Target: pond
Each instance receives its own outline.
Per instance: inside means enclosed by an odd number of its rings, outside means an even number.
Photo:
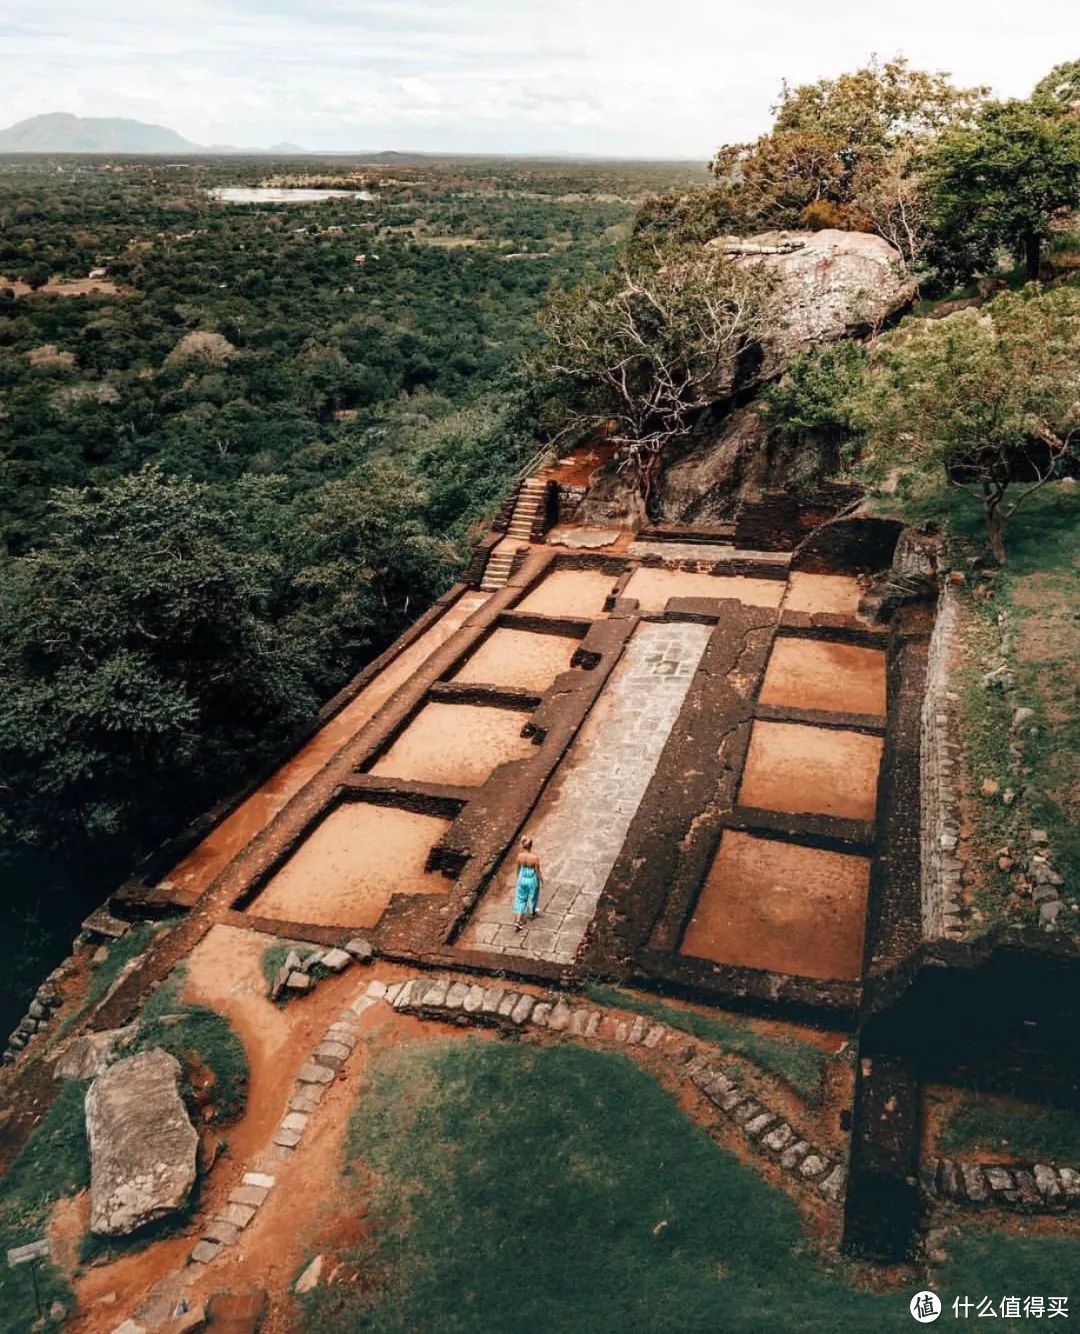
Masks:
[[[254,203],[258,202],[281,203],[307,203],[332,198],[347,198],[369,201],[375,197],[368,191],[362,190],[357,191],[312,188],[250,187],[221,187],[209,190],[210,196],[220,202],[235,203]]]

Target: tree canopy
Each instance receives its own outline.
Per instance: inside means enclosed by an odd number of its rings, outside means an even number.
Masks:
[[[996,251],[1004,247],[1023,257],[1027,279],[1038,279],[1042,245],[1056,216],[1080,205],[1080,118],[1069,105],[1045,90],[1029,99],[992,102],[981,108],[973,124],[956,127],[942,137],[928,155],[926,174],[930,220],[946,264],[959,276],[990,267]],[[1069,79],[1050,75],[1051,87],[1068,87]]]
[[[964,309],[943,320],[910,320],[878,341],[869,375],[853,406],[853,417],[865,432],[863,469],[879,479],[892,470],[918,478],[940,478],[970,494],[983,508],[990,547],[999,560],[1004,559],[1006,523],[1024,499],[1076,461],[1080,426],[1080,290],[1065,288],[1042,292],[1034,287],[1003,294],[980,310]]]

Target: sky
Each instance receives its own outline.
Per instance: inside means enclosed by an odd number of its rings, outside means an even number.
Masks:
[[[719,143],[746,140],[766,130],[781,81],[807,82],[860,66],[870,54],[907,56],[919,67],[950,71],[959,83],[988,83],[998,94],[1023,96],[1053,64],[1080,57],[1080,0],[624,0],[167,0],[0,0],[0,127],[51,110],[90,116],[123,116],[164,124],[197,143],[260,147],[286,139],[313,150],[398,150],[707,158]]]

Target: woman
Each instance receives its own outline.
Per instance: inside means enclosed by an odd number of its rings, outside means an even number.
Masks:
[[[517,876],[513,906],[515,931],[522,931],[526,917],[536,918],[537,914],[540,889],[542,884],[540,859],[532,850],[532,839],[526,836],[520,840],[520,850],[517,861]]]

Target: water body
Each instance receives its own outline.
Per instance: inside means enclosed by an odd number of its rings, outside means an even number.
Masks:
[[[212,189],[208,192],[211,197],[221,202],[234,203],[300,203],[315,202],[332,198],[350,198],[355,200],[371,201],[374,197],[373,193],[363,190],[354,191],[310,188],[249,187],[222,187]]]

